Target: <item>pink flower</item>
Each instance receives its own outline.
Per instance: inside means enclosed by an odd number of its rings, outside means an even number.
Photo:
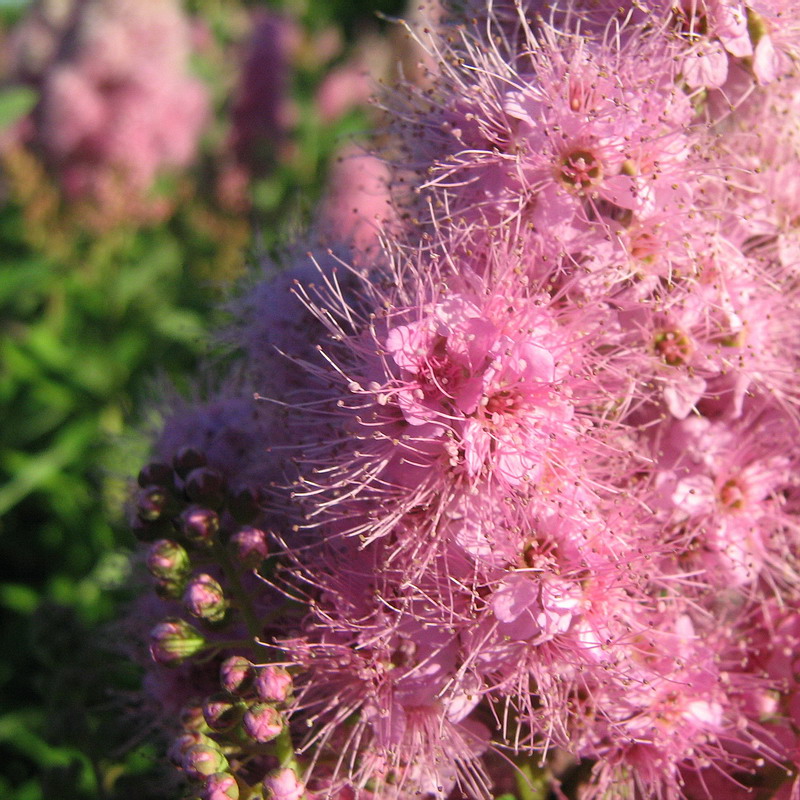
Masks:
[[[366,253],[377,246],[379,233],[391,223],[395,217],[389,193],[390,175],[386,165],[377,159],[355,148],[346,148],[339,154],[328,179],[328,189],[320,208],[318,226],[323,239],[352,247],[355,252]]]
[[[199,133],[207,117],[206,90],[186,72],[189,53],[189,26],[174,2],[140,4],[117,0],[104,5],[94,1],[79,5],[61,49],[42,77],[38,140],[69,194],[75,198],[87,198],[98,203],[110,202],[121,189],[120,180],[138,197],[147,193],[160,170],[186,167],[195,155]]]
[[[778,532],[786,525],[781,494],[791,482],[794,449],[775,447],[781,440],[786,418],[774,409],[767,409],[733,427],[722,422],[713,423],[704,418],[688,419],[664,432],[665,451],[662,457],[662,471],[656,479],[663,494],[664,508],[673,524],[679,525],[686,531],[687,545],[707,568],[707,580],[711,583],[723,582],[730,587],[748,586],[767,570],[776,580],[786,579],[783,559],[788,543]]]
[[[387,352],[400,371],[396,400],[408,424],[415,426],[434,423],[457,443],[450,464],[458,465],[463,450],[463,465],[468,475],[476,476],[487,470],[509,485],[540,478],[555,436],[556,440],[573,438],[575,430],[571,423],[575,412],[568,399],[569,390],[560,384],[569,367],[576,367],[577,356],[547,310],[531,303],[526,312],[516,313],[512,300],[504,310],[510,317],[500,328],[501,298],[485,308],[464,296],[454,295],[424,310],[420,320],[391,328],[386,339]],[[497,324],[491,319],[497,313]]]
[[[206,638],[174,618],[158,636],[194,686],[215,673],[202,660],[223,661],[226,695],[203,693],[212,743],[189,735],[176,746],[189,776],[224,771],[212,749],[218,739],[241,783],[281,798],[490,798],[511,790],[502,757],[539,758],[550,789],[591,800],[613,797],[695,798],[711,772],[785,796],[792,791],[783,774],[799,753],[800,693],[797,687],[800,415],[798,202],[793,196],[800,142],[795,123],[797,77],[771,81],[789,62],[758,63],[758,49],[792,52],[797,16],[781,4],[730,0],[638,3],[568,0],[547,11],[539,1],[471,5],[478,20],[420,37],[436,68],[423,87],[403,83],[393,101],[403,156],[394,177],[420,192],[396,197],[401,219],[377,236],[348,228],[350,256],[328,254],[262,283],[231,310],[245,319],[226,336],[242,350],[241,378],[210,403],[188,405],[167,424],[156,461],[141,473],[135,520],[143,539],[180,519],[201,597],[225,574],[237,603]],[[246,546],[250,532],[270,530],[269,559],[237,561],[220,543]],[[264,655],[252,686],[248,663],[229,660],[247,645]],[[248,386],[257,386],[267,411],[245,401]],[[181,720],[188,733],[200,730],[194,710]],[[222,730],[241,718],[247,738]]]
[[[328,124],[334,122],[353,108],[366,103],[369,99],[373,90],[373,82],[365,66],[356,62],[349,62],[329,72],[320,85],[317,91],[316,100],[317,109],[323,121]]]
[[[533,644],[539,644],[567,631],[581,606],[581,591],[575,584],[551,575],[534,573],[529,575],[521,571],[512,574],[502,582],[492,596],[492,610],[500,623],[499,630],[503,635],[518,640],[529,640]]]

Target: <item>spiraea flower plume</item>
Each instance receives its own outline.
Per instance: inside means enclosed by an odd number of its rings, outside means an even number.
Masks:
[[[17,74],[36,85],[41,97],[34,113],[32,143],[43,155],[70,201],[90,201],[108,214],[143,216],[156,213],[156,203],[148,196],[158,175],[188,166],[195,157],[209,109],[208,89],[188,72],[191,49],[191,23],[175,0],[71,0],[32,9],[32,16],[20,30],[13,54]],[[45,40],[43,23],[50,15],[58,19],[58,25],[51,24]]]
[[[360,225],[322,226],[325,242],[249,288],[230,307],[239,320],[226,334],[243,355],[210,400],[176,408],[141,475],[133,513],[158,595],[137,608],[137,619],[151,619],[147,690],[162,701],[162,723],[175,736],[170,756],[197,792],[208,798],[489,798],[518,791],[524,798],[628,798],[797,797],[800,717],[796,651],[800,630],[800,415],[797,200],[800,9],[778,0],[631,3],[486,1],[444,10],[417,38],[426,58],[419,83],[401,82],[381,99],[393,120],[384,161],[390,171],[391,212],[381,194],[377,229],[374,185],[348,199],[362,214]]]

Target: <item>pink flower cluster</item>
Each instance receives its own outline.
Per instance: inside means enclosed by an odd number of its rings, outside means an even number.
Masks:
[[[193,160],[208,110],[207,92],[200,82],[188,74],[191,28],[178,3],[173,0],[93,0],[73,4],[59,33],[60,39],[51,45],[52,55],[43,65],[38,80],[41,97],[36,114],[37,142],[57,173],[68,198],[114,205],[124,204],[122,197],[146,195],[161,170],[185,167]],[[21,54],[25,56],[25,40],[20,45]]]
[[[242,378],[228,378],[223,398],[167,424],[155,461],[141,474],[136,527],[152,544],[146,561],[163,597],[151,641],[153,690],[170,685],[164,664],[178,670],[195,691],[177,725],[176,761],[207,797],[347,798],[492,797],[513,790],[514,780],[542,782],[558,798],[796,798],[800,748],[800,684],[795,650],[800,639],[800,243],[796,235],[800,14],[788,2],[732,1],[543,4],[509,1],[476,5],[468,21],[420,37],[435,69],[423,87],[403,83],[393,95],[396,217],[377,248],[310,254],[308,262],[254,288],[234,306],[244,319],[230,335],[243,349]]]

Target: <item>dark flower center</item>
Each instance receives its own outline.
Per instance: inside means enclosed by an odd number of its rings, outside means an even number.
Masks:
[[[602,164],[592,153],[586,150],[576,150],[564,156],[561,161],[560,172],[560,178],[568,186],[582,190],[586,190],[600,182],[603,176]]]
[[[491,416],[495,414],[503,415],[513,413],[519,409],[522,403],[522,397],[518,391],[506,389],[497,392],[490,396],[485,406],[486,413]]]
[[[719,492],[719,499],[721,504],[726,508],[733,510],[740,510],[745,505],[746,496],[739,482],[735,479],[730,479],[724,483]]]
[[[678,330],[665,330],[657,333],[654,339],[654,347],[656,352],[668,366],[679,366],[687,362],[691,354],[692,349],[690,340],[685,334]]]

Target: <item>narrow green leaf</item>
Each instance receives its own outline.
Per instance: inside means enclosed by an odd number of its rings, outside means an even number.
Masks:
[[[46,482],[68,464],[72,463],[78,455],[87,447],[88,443],[96,433],[96,423],[94,419],[81,419],[64,428],[55,444],[44,453],[36,454],[26,458],[19,464],[15,464],[12,480],[0,488],[0,517],[28,495]],[[5,458],[9,459],[13,454],[7,454]],[[21,458],[23,454],[15,454]]]

